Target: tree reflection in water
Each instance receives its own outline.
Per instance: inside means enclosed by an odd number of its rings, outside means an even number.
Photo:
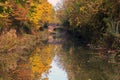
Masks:
[[[33,52],[28,54],[29,55],[24,54],[20,55],[12,54],[4,54],[0,56],[0,80],[40,80],[42,73],[45,73],[47,75],[49,71],[50,66],[51,68],[50,64],[52,63],[52,60],[54,56],[54,52],[55,46],[53,45],[44,45],[42,46],[38,47],[37,46]],[[47,80],[49,78],[43,78],[45,79],[41,79],[43,80]]]
[[[110,56],[104,56],[104,57],[98,54],[101,52],[97,51],[91,50],[87,48],[79,47],[75,47],[71,41],[72,44],[70,46],[70,42],[67,46],[67,43],[63,44],[64,46],[60,53],[58,55],[60,59],[61,64],[62,62],[63,69],[64,67],[68,75],[69,79],[70,80],[120,80],[120,74],[119,69],[120,71],[120,66],[119,64],[110,62]]]
[[[53,45],[48,45],[43,48],[42,49],[36,48],[34,52],[33,50],[33,52],[29,59],[29,63],[32,71],[32,74],[33,80],[35,79],[39,79],[42,75],[42,73],[46,74],[47,76],[49,68],[51,68],[51,66],[50,65],[54,56],[54,51],[53,53],[54,49],[53,51],[54,47]]]
[[[41,46],[37,45],[35,49],[30,53],[16,54],[15,53],[9,54],[8,53],[4,54],[0,54],[0,80],[47,80],[58,79],[58,77],[54,76],[54,78],[51,79],[49,74],[51,74],[50,71],[51,70],[55,70],[54,68],[56,65],[51,65],[55,55],[56,56],[57,56],[57,67],[61,68],[63,68],[58,70],[64,71],[68,79],[67,80],[120,80],[120,65],[116,63],[111,59],[111,55],[109,55],[105,56],[100,54],[101,52],[88,49],[88,48],[77,46],[76,45],[74,42],[69,39],[66,40],[68,41],[62,43],[48,44],[43,45]],[[65,76],[58,75],[60,80],[65,80],[67,79],[65,78],[61,78]],[[53,68],[50,67],[54,66],[53,67]],[[59,73],[59,71],[56,72]],[[51,76],[53,77],[53,75]],[[111,62],[112,61],[114,62]]]

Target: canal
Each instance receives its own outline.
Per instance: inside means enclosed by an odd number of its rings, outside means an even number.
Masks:
[[[68,37],[66,32],[62,31],[63,32],[59,31],[56,33],[52,33],[48,35],[48,39],[44,41],[43,42],[42,40],[43,44],[37,44],[32,51],[25,52],[30,54],[23,54],[18,56],[18,55],[14,53],[12,54],[4,54],[0,55],[0,80],[120,80],[120,64],[117,62],[116,61],[114,57],[115,56],[114,54],[108,55],[104,55],[104,51],[100,51],[92,49],[87,48],[89,47],[75,46],[75,43]]]

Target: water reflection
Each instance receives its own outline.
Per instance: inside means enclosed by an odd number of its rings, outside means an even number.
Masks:
[[[53,60],[53,61],[51,65],[53,67],[49,70],[50,72],[48,76],[49,78],[49,80],[62,80],[60,79],[64,80],[68,80],[66,71],[60,67],[61,66],[57,63],[59,63],[58,60],[58,56],[56,55]]]
[[[103,55],[103,53],[106,54],[106,53],[100,51],[92,50],[88,48],[79,46],[75,46],[74,43],[69,40],[70,41],[65,42],[63,45],[63,50],[62,48],[61,53],[58,54],[61,62],[63,66],[67,72],[69,80],[120,80],[120,66],[118,62],[117,64],[114,60],[114,58],[115,54]]]
[[[104,51],[97,51],[86,48],[85,47],[75,46],[74,42],[71,41],[71,39],[65,39],[68,41],[64,42],[63,37],[64,39],[63,35],[62,38],[58,36],[60,35],[55,34],[49,36],[48,44],[38,45],[37,44],[35,48],[31,53],[25,54],[14,54],[16,53],[8,54],[9,53],[4,54],[0,53],[0,80],[120,80],[120,65],[114,61],[114,54],[108,55],[103,55],[100,53]]]
[[[33,80],[38,79],[40,76],[41,78],[42,73],[45,72],[47,73],[48,69],[49,71],[50,65],[49,64],[51,63],[52,57],[51,55],[49,59],[48,57],[50,56],[48,56],[49,52],[45,57],[43,51],[39,51],[41,50],[38,48],[36,48],[36,49],[32,54],[29,59],[30,69],[31,67],[32,75],[31,75],[33,78]],[[45,58],[46,56],[46,59],[43,59],[42,60],[42,56]]]
[[[41,76],[44,72],[47,76],[49,73],[49,69],[51,68],[51,64],[55,54],[54,55],[54,50],[56,46],[52,45],[45,45],[39,46],[37,45],[35,49],[31,52],[33,53],[29,53],[28,55],[24,54],[20,55],[12,54],[1,54],[0,59],[0,80],[37,80],[41,79]],[[49,78],[44,78],[41,80],[46,80]]]

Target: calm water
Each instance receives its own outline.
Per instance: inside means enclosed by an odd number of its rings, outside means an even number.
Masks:
[[[68,80],[67,73],[64,69],[62,69],[58,63],[60,62],[56,60],[58,60],[58,56],[56,55],[53,60],[51,66],[53,67],[49,70],[50,72],[48,76],[49,80],[62,80],[60,79],[64,80]]]
[[[115,61],[115,56],[114,54],[108,55],[104,55],[103,51],[90,50],[90,49],[84,47],[84,48],[79,46],[76,47],[73,42],[69,39],[64,39],[63,35],[60,35],[63,37],[58,36],[58,34],[52,34],[50,35],[49,35],[47,44],[43,45],[44,46],[38,45],[37,45],[33,51],[29,54],[28,55],[22,54],[23,55],[9,54],[1,54],[0,57],[0,80],[120,80],[120,67],[119,63]]]

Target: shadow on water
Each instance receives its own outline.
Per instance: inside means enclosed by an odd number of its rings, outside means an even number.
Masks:
[[[110,59],[108,57],[100,55],[97,54],[99,54],[97,51],[97,53],[88,49],[83,48],[79,48],[77,49],[71,48],[70,50],[66,52],[66,51],[61,54],[57,54],[60,56],[61,60],[60,60],[65,69],[68,74],[68,76],[69,80],[119,80],[120,78],[120,74],[119,69],[120,71],[120,66],[115,63],[109,62]]]
[[[83,46],[80,45],[82,44],[78,44],[81,43],[81,39],[80,42],[79,41],[79,39],[73,39],[66,34],[68,33],[65,33],[65,34],[61,36],[63,37],[59,37],[56,39],[62,39],[61,43],[60,41],[61,46],[62,47],[58,49],[61,51],[57,53],[58,59],[60,64],[58,65],[61,66],[67,73],[67,80],[120,80],[120,66],[118,61],[117,63],[115,59],[116,57],[117,59],[116,54],[107,54],[106,51],[102,50],[92,50],[87,47]],[[55,38],[53,37],[52,36],[53,41],[53,45],[55,41],[54,42]],[[59,33],[63,33],[65,32],[61,32]],[[64,79],[60,78],[63,80],[66,80]],[[52,35],[54,36],[57,34]],[[52,80],[51,78],[50,80]]]
[[[85,47],[79,45],[79,41],[77,38],[75,42],[75,38],[73,42],[72,38],[68,37],[68,38],[66,42],[63,42],[62,47],[61,53],[58,54],[61,63],[65,69],[68,75],[68,80],[120,80],[120,64],[119,64],[120,62],[116,62],[115,58],[119,58],[117,57],[119,56],[116,56],[116,54],[107,54],[106,51],[102,50],[101,51],[99,50],[92,50],[87,47],[83,46]],[[117,54],[117,55],[119,55],[119,53]],[[81,41],[80,42],[81,44]]]
[[[115,54],[108,55],[104,55],[104,51],[91,50],[91,49],[84,47],[78,46],[78,44],[74,43],[70,37],[68,37],[67,33],[63,30],[60,31],[58,30],[60,32],[56,33],[52,33],[48,36],[48,40],[46,41],[41,45],[37,44],[33,51],[26,55],[26,54],[19,55],[14,53],[12,54],[0,54],[0,80],[120,80],[120,66],[114,59]],[[79,41],[78,39],[77,42]]]

